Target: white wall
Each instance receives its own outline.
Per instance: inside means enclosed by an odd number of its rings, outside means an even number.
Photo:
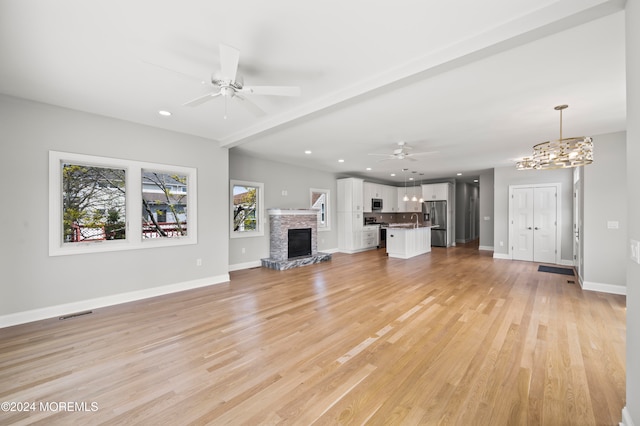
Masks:
[[[573,257],[572,222],[573,202],[572,204],[573,178],[572,169],[548,170],[516,170],[515,165],[511,167],[495,168],[494,173],[494,257],[505,256],[509,254],[509,213],[508,209],[509,205],[508,197],[510,185],[519,185],[549,183],[561,183],[561,191],[558,197],[561,202],[561,236],[562,240],[561,255],[561,260],[565,262],[572,262]]]
[[[479,181],[480,185],[479,190],[479,248],[486,250],[494,250],[494,221],[495,223],[494,210],[495,207],[494,202],[494,170],[490,169],[482,172],[479,177]]]
[[[325,189],[330,190],[330,211],[331,231],[318,231],[318,251],[332,251],[337,249],[337,225],[336,200],[337,192],[336,175],[317,170],[293,166],[288,164],[269,161],[246,155],[234,147],[229,154],[229,178],[233,180],[241,180],[264,183],[265,213],[266,225],[263,237],[229,238],[229,260],[230,270],[241,269],[260,265],[260,259],[269,257],[269,233],[268,216],[265,209],[274,208],[310,208],[310,188]],[[286,196],[282,195],[285,190]]]
[[[228,280],[228,245],[227,210],[220,207],[220,202],[228,197],[228,150],[220,148],[212,141],[104,117],[0,95],[0,128],[2,132],[2,153],[0,157],[0,170],[3,187],[3,206],[0,210],[0,221],[3,225],[0,262],[2,281],[0,285],[0,326],[48,317],[142,297],[186,286],[197,286]],[[48,150],[145,161],[198,168],[198,244],[194,245],[51,257],[48,256]],[[196,258],[202,259],[202,266],[196,266]]]
[[[626,152],[626,133],[620,132],[612,134],[593,136],[594,144],[594,163],[583,168],[582,172],[583,200],[583,259],[584,265],[583,288],[624,294],[626,285],[627,219]],[[609,222],[618,222],[619,228],[611,230],[608,226]]]
[[[640,158],[640,3],[636,0],[628,0],[626,4],[626,44],[627,108],[627,183],[628,215],[629,220],[628,229],[628,239],[640,240],[640,199],[638,187],[640,180],[640,169],[638,165]],[[630,261],[627,254],[627,342],[626,406],[624,414],[628,417],[627,425],[640,425],[640,363],[636,361],[640,358],[640,265]]]

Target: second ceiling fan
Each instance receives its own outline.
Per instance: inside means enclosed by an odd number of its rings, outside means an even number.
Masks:
[[[375,156],[379,156],[386,157],[378,161],[395,160],[401,160],[418,161],[415,157],[437,153],[437,151],[412,153],[411,151],[413,148],[403,141],[401,141],[396,144],[400,147],[393,150],[392,154],[378,154],[376,153],[368,155]]]
[[[241,104],[256,116],[261,116],[266,113],[246,96],[249,95],[299,96],[301,92],[299,87],[293,86],[245,86],[243,80],[237,73],[238,70],[240,51],[234,48],[220,43],[220,59],[221,69],[219,74],[212,74],[211,83],[215,88],[215,90],[191,100],[183,105],[193,107],[203,104],[221,96],[225,99],[225,119],[226,117],[226,103],[227,99],[235,99],[239,100]]]

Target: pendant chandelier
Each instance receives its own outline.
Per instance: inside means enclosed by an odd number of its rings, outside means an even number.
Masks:
[[[404,177],[404,181],[405,191],[403,199],[404,202],[409,201],[409,198],[407,194],[406,177],[406,172],[409,170],[406,168],[403,169]]]
[[[527,170],[532,169],[543,170],[576,167],[593,163],[593,145],[592,138],[583,136],[579,137],[563,138],[562,131],[562,111],[568,107],[568,105],[560,105],[553,108],[560,112],[560,137],[558,140],[539,143],[533,147],[533,156],[524,158],[516,163],[517,170]]]

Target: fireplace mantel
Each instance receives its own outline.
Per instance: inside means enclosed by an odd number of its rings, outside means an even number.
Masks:
[[[288,216],[309,215],[317,215],[320,209],[285,209],[274,208],[270,209],[266,209],[269,216]]]

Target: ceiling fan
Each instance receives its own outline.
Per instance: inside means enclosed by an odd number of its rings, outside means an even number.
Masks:
[[[433,154],[437,151],[414,153],[410,152],[413,148],[404,141],[401,141],[397,143],[399,148],[394,149],[391,154],[368,154],[374,156],[380,156],[387,157],[378,161],[397,160],[401,160],[418,161],[415,157]]]
[[[236,99],[251,112],[256,116],[260,116],[266,114],[263,110],[245,96],[248,95],[299,96],[301,92],[299,87],[291,86],[245,86],[242,77],[237,75],[240,52],[234,48],[223,44],[219,44],[221,69],[219,74],[212,74],[211,83],[215,88],[215,90],[191,100],[182,105],[186,106],[195,107],[221,96],[225,99],[225,120],[226,118],[226,103],[227,99]]]

